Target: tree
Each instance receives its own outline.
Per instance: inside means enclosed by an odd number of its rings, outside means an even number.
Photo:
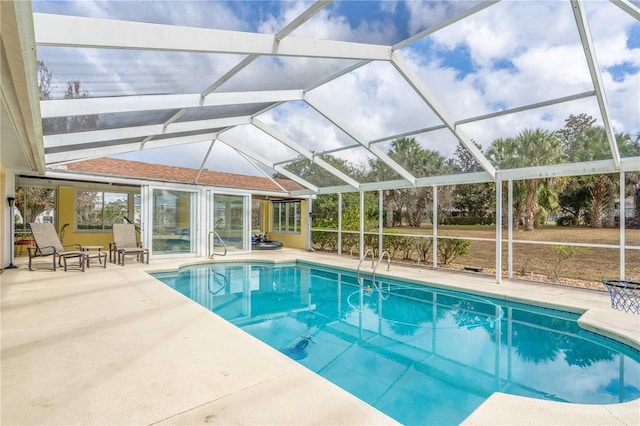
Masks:
[[[538,129],[534,131],[525,130],[517,136],[521,158],[530,160],[530,166],[538,166],[558,163],[561,159],[561,143],[553,134]],[[526,181],[526,194],[524,228],[525,232],[534,230],[535,218],[536,212],[540,206],[551,207],[553,191],[549,191],[549,186],[555,182],[551,179],[530,179]]]
[[[448,172],[452,169],[444,157],[437,152],[422,148],[415,138],[400,138],[393,141],[389,152],[389,156],[408,171],[418,177],[423,177],[443,174]],[[395,199],[401,210],[406,213],[409,226],[419,227],[426,216],[427,207],[432,200],[432,193],[430,188],[421,187],[423,188],[407,188],[395,191]],[[444,198],[448,194],[445,190],[440,196]]]
[[[399,177],[397,173],[388,166],[388,165],[378,158],[369,160],[369,174],[371,178],[376,181],[382,181],[396,179]],[[398,190],[394,189],[386,189],[383,193],[384,216],[385,220],[385,227],[390,228],[394,226],[394,208],[398,201]]]
[[[517,167],[514,153],[517,149],[516,145],[517,143],[515,139],[511,138],[499,138],[493,141],[486,154],[489,161],[498,168],[505,169]],[[524,212],[525,188],[524,181],[517,181],[513,183],[513,196],[512,201],[513,217],[513,221],[512,225],[514,229],[520,228],[521,218]],[[507,218],[508,205],[503,202],[503,211],[495,214],[501,214],[503,218],[503,223],[507,224],[506,216]]]
[[[43,119],[43,133],[46,135],[64,133],[71,131],[92,130],[96,129],[98,121],[98,115],[77,115],[68,117],[54,117]],[[44,62],[38,60],[38,77],[40,100],[46,100],[51,99],[51,83],[53,72],[49,70]],[[74,99],[91,97],[90,92],[83,88],[79,80],[67,81],[67,87],[64,95],[64,99]]]
[[[46,64],[42,61],[38,60],[37,63],[38,87],[39,91],[39,96],[40,100],[46,100],[50,99],[51,95],[51,82],[53,74],[48,68]]]
[[[478,184],[457,185],[453,192],[453,206],[466,216],[476,218],[480,220],[490,216],[492,211],[491,204],[493,196],[493,184],[484,183]],[[450,164],[456,172],[463,173],[468,173],[480,171],[481,167],[475,158],[462,144],[458,144],[454,154],[456,155]],[[474,141],[474,145],[482,152],[482,146]]]
[[[98,120],[96,115],[79,115],[77,116],[70,116],[58,121],[59,123],[65,126],[64,132],[84,130],[95,130]],[[67,88],[64,97],[66,99],[71,99],[88,98],[92,96],[89,91],[83,88],[81,82],[77,80],[67,82]]]
[[[38,216],[47,211],[55,209],[55,197],[56,193],[54,189],[47,188],[27,187],[18,186],[20,187],[16,187],[15,202],[16,209],[21,213],[23,226],[26,226],[26,223],[34,222]]]
[[[616,175],[606,174],[599,175],[586,175],[577,177],[572,181],[576,185],[586,188],[589,195],[583,202],[581,209],[586,209],[589,225],[594,228],[613,227],[615,216],[615,202],[618,195],[619,181]],[[568,160],[574,162],[584,162],[611,158],[612,155],[605,130],[602,126],[584,128],[581,133],[574,135],[567,145],[565,155]],[[623,134],[616,134],[616,141],[622,153],[633,152],[633,147],[629,143],[630,139],[629,135]]]
[[[457,147],[454,153],[455,157],[452,163],[453,166],[456,171],[462,173],[468,173],[480,171],[482,170],[482,168],[476,159],[469,150],[464,147],[461,143],[458,143]],[[479,151],[482,152],[482,146],[478,143],[472,140],[472,142]]]
[[[626,226],[630,228],[640,229],[640,172],[636,171],[625,173],[625,182],[626,188],[625,195],[632,198],[634,205],[634,217],[630,220],[626,222]],[[620,153],[622,157],[631,157],[640,156],[640,134],[636,134],[633,138],[627,134],[623,134],[617,141]]]
[[[493,142],[487,153],[490,160],[500,168],[504,169],[522,167],[531,167],[555,164],[561,161],[562,155],[562,146],[560,140],[552,133],[540,129],[528,130],[521,131],[515,138],[498,139]],[[514,194],[523,194],[524,198],[514,199],[514,210],[520,210],[516,207],[524,208],[524,231],[531,231],[535,229],[536,215],[540,208],[553,209],[553,198],[549,197],[554,193],[549,189],[555,182],[550,179],[530,179],[523,182],[524,190],[518,187]],[[523,203],[523,206],[517,206],[517,203]]]
[[[563,151],[567,153],[572,142],[575,137],[583,133],[584,130],[592,126],[596,121],[596,119],[589,115],[584,113],[577,115],[571,114],[565,121],[565,126],[556,132],[556,135],[562,143]]]
[[[300,157],[284,167],[286,170],[310,182],[315,185],[320,187],[344,185],[345,182],[330,172],[314,163],[310,160],[304,157]],[[356,168],[347,161],[330,155],[322,155],[321,158],[334,167],[348,175],[353,176],[356,172]],[[277,173],[273,176],[276,178],[289,179],[285,176]]]

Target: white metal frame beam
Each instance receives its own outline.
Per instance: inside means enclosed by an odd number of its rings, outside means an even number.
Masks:
[[[205,100],[201,102],[201,94],[161,95],[148,95],[119,97],[83,98],[41,101],[41,110],[42,118],[63,117],[71,116],[158,110],[193,108],[212,106],[221,106],[247,104],[272,103],[296,100],[300,100],[304,97],[302,90],[276,90],[272,91],[258,91],[214,93],[207,96]]]
[[[489,0],[480,3],[463,11],[463,12],[439,23],[401,42],[394,45],[392,49],[394,51],[406,46],[416,41],[432,34],[446,27],[462,20],[499,2],[501,0]]]
[[[596,95],[602,118],[603,124],[607,137],[613,159],[618,168],[620,164],[620,156],[610,116],[608,104],[601,74],[595,52],[587,18],[580,0],[571,0],[572,8],[576,22],[580,38]]]
[[[50,14],[34,13],[35,40],[38,45],[45,46],[149,50],[209,53],[249,54],[320,58],[375,60],[390,60],[390,47],[381,45],[292,37],[287,37],[276,43],[273,35],[170,25],[90,18]]]
[[[595,96],[595,91],[591,90],[586,92],[565,96],[544,101],[503,110],[467,118],[459,120],[455,122],[455,127],[461,125],[512,114],[552,105],[568,102]],[[372,144],[375,144],[409,136],[445,129],[448,127],[444,124],[440,124],[431,127],[418,129],[377,139],[371,141]]]
[[[249,150],[237,143],[221,135],[218,135],[217,140],[234,149],[238,152],[243,154],[264,165],[282,174],[288,178],[294,181],[316,193],[318,192],[318,187],[294,174],[284,168],[261,156]]]
[[[360,187],[360,183],[351,178],[310,151],[302,147],[281,133],[267,125],[258,119],[254,117],[251,122],[254,126],[286,146],[297,152],[305,158],[316,164],[345,182],[356,189]]]
[[[77,161],[87,159],[139,151],[145,149],[151,149],[183,144],[187,144],[210,141],[217,135],[216,131],[202,134],[163,139],[135,142],[131,142],[114,145],[103,145],[98,142],[89,144],[78,145],[76,149],[67,150],[63,149],[55,150],[56,152],[46,153],[47,149],[45,147],[45,160],[49,165],[57,163]]]
[[[415,186],[416,179],[413,175],[401,166],[380,149],[372,145],[360,134],[336,115],[332,113],[330,109],[308,93],[305,93],[304,98],[305,102],[337,127],[386,164],[402,177]]]
[[[399,55],[398,52],[394,52],[393,57],[391,62],[397,70],[423,100],[453,134],[465,147],[485,170],[495,179],[496,170],[482,153],[473,143],[471,139],[460,129],[456,128],[455,122],[449,115],[433,94],[411,69]]]
[[[32,171],[45,172],[46,162],[42,145],[42,129],[40,116],[39,93],[36,76],[37,72],[37,64],[34,43],[31,2],[6,1],[1,3],[0,10],[2,33],[2,51],[0,55],[1,94],[2,112],[6,114],[7,123],[11,123],[16,139],[16,144],[10,148],[15,152],[21,151],[25,162]],[[5,150],[10,141],[3,141]]]
[[[165,128],[163,124],[110,129],[50,135],[44,137],[44,144],[46,148],[77,145],[97,142],[112,141],[123,139],[139,137],[146,137],[164,134],[179,133],[183,132],[201,130],[205,133],[211,133],[210,130],[233,126],[237,126],[250,124],[251,120],[250,116],[240,116],[236,117],[174,123]]]
[[[319,0],[314,3],[306,10],[300,15],[279,31],[274,37],[277,43],[282,40],[282,39],[290,34],[322,9],[331,3],[333,1]]]
[[[629,14],[636,19],[640,21],[640,8],[631,3],[630,1],[626,0],[611,0],[611,2]]]
[[[201,94],[201,107],[204,103],[204,99],[215,90],[223,84],[232,78],[242,70],[255,61],[260,56],[254,54],[246,57],[239,63],[204,90]]]
[[[617,173],[621,171],[629,172],[638,171],[640,161],[640,157],[626,157],[621,159],[620,164],[616,165],[614,159],[575,163],[567,163],[534,167],[502,170],[498,171],[504,181],[509,180],[542,179],[547,178],[577,176],[600,174],[606,174]]]

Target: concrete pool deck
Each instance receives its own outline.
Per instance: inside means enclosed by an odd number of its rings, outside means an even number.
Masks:
[[[95,265],[85,271],[50,271],[50,257],[35,263],[36,271],[28,271],[23,259],[17,258],[18,269],[5,270],[0,276],[1,304],[1,424],[81,424],[85,425],[144,424],[395,424],[394,420],[245,333],[151,277],[145,272],[169,270],[185,264],[208,261],[204,258],[152,259],[150,266],[131,262],[124,267],[110,264],[104,269]],[[580,312],[587,311],[580,321],[581,326],[640,347],[640,316],[612,310],[607,292],[506,280],[499,286],[492,277],[392,264],[390,272],[378,273],[416,280],[426,280],[448,288],[454,288],[516,300],[532,300],[548,306],[561,306]],[[466,420],[465,424],[617,424],[636,425],[640,423],[640,400],[622,404],[604,405],[576,405],[537,400],[495,393]],[[212,261],[262,259],[280,261],[300,259],[354,269],[359,261],[351,257],[283,249],[278,251],[219,257]]]

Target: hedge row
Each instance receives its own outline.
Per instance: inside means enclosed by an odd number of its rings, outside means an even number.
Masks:
[[[433,258],[428,255],[432,252],[433,239],[419,236],[383,235],[384,248],[392,259],[407,261],[418,261],[424,264]],[[438,238],[438,259],[441,264],[448,264],[458,257],[467,254],[471,241],[466,239]],[[315,249],[332,252],[338,250],[338,236],[337,232],[319,231],[312,231],[312,244]],[[358,254],[359,246],[359,235],[352,233],[342,233],[342,251],[351,254]],[[364,234],[364,249],[372,248],[375,256],[378,257],[378,234]]]

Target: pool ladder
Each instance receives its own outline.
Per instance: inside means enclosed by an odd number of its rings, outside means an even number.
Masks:
[[[229,282],[228,277],[224,274],[220,272],[214,270],[214,268],[210,268],[209,273],[213,275],[207,278],[207,288],[210,293],[215,296],[216,295],[223,290],[227,289],[229,286]],[[214,291],[210,285],[215,284],[220,287]],[[219,281],[222,280],[222,282]]]
[[[372,286],[382,297],[381,281],[379,284],[376,279],[376,272],[379,266],[382,262],[386,255],[387,261],[387,271],[391,270],[390,269],[390,255],[388,251],[384,250],[381,254],[376,263],[375,260],[374,253],[372,249],[367,249],[364,255],[360,260],[357,269],[357,277],[361,290],[364,286],[364,278],[360,277],[360,272],[362,265],[367,258],[368,255],[371,254]]]
[[[207,240],[207,251],[210,259],[216,254],[223,256],[226,256],[227,252],[227,247],[224,241],[216,231],[223,221],[223,218],[219,218],[216,222],[213,230],[209,232]],[[215,244],[216,238],[220,242],[223,248],[223,252],[215,252]]]

